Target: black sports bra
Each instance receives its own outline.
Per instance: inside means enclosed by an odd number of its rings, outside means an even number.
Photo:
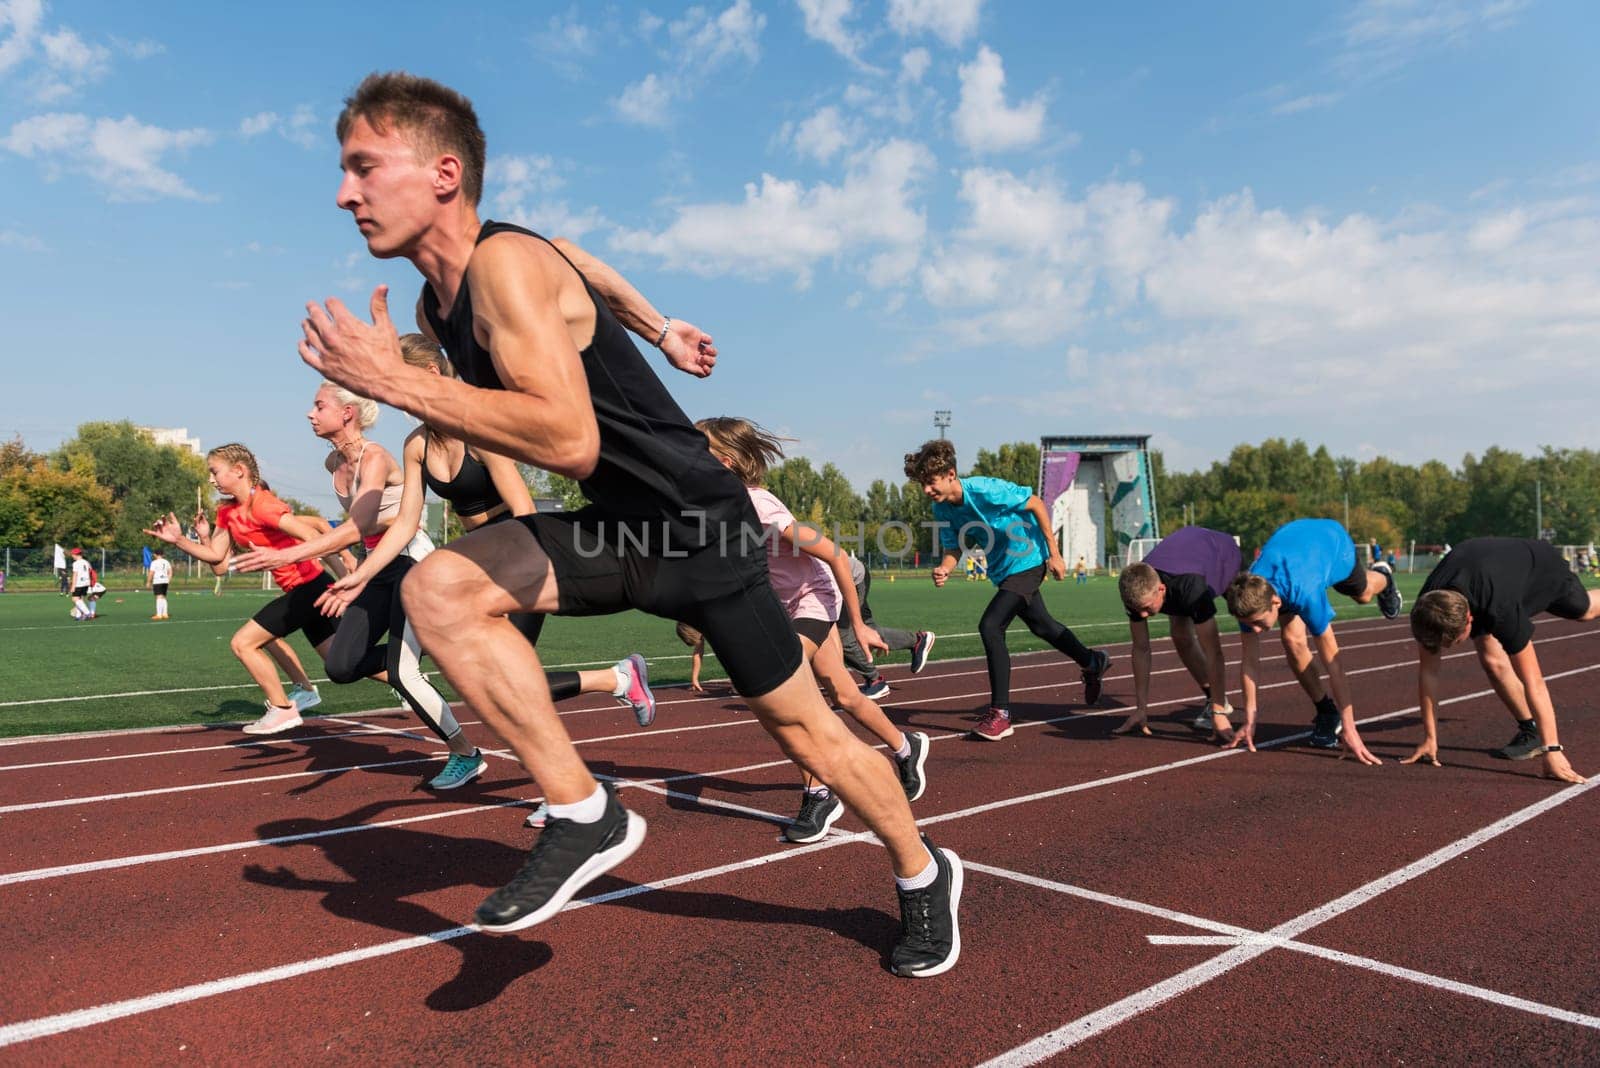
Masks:
[[[504,502],[495,487],[486,466],[465,448],[460,468],[448,482],[441,482],[432,476],[427,465],[428,442],[425,438],[422,472],[425,484],[437,495],[451,504],[460,515],[469,517],[482,514]]]

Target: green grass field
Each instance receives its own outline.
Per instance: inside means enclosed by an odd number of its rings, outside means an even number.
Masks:
[[[0,595],[0,736],[252,719],[260,714],[262,698],[229,651],[229,636],[272,595],[239,588],[235,585],[217,598],[208,589],[177,592],[170,600],[171,622],[152,622],[153,599],[147,591],[115,588],[101,600],[99,620],[79,623],[69,619],[70,600],[50,592]],[[609,617],[550,620],[541,638],[540,650],[547,667],[597,667],[637,650],[650,659],[653,684],[686,683],[690,662],[670,623],[636,612]],[[870,607],[883,625],[938,631],[935,659],[980,655],[975,625],[993,589],[987,583],[956,580],[940,591],[922,574],[893,581],[874,576]],[[1070,580],[1046,586],[1051,611],[1091,645],[1128,639],[1114,580],[1102,575],[1079,587]],[[324,699],[318,713],[340,713],[394,705],[390,691],[374,682],[347,686],[320,683]],[[297,634],[291,640],[313,680],[325,676],[316,655]],[[1010,632],[1010,647],[1017,652],[1045,647],[1019,623]],[[1374,607],[1361,608],[1335,596],[1334,602],[1342,620],[1377,615]],[[1401,575],[1401,587],[1410,599],[1424,576]],[[706,678],[722,677],[715,660],[708,657]],[[885,663],[905,663],[908,654],[895,653]],[[1158,616],[1152,633],[1163,636],[1166,628]]]

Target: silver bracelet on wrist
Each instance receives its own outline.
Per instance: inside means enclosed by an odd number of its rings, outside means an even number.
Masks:
[[[654,347],[659,349],[664,343],[669,331],[672,319],[666,316],[661,327],[659,335],[654,343]]]

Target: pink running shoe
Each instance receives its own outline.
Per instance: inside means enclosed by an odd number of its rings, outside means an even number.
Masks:
[[[647,664],[642,654],[634,653],[615,664],[614,669],[626,686],[622,695],[613,695],[621,704],[631,707],[639,727],[649,727],[655,718],[656,700],[648,685],[648,673]]]
[[[990,708],[987,713],[972,731],[974,735],[985,740],[996,741],[1009,737],[1014,731],[1009,715],[1005,710]]]
[[[246,725],[242,729],[245,734],[260,735],[275,734],[301,725],[303,721],[297,708],[292,705],[280,709],[267,703],[265,714],[258,720]]]

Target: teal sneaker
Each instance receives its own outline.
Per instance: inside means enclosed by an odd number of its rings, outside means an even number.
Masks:
[[[298,711],[303,712],[320,704],[322,700],[316,686],[306,689],[296,685],[287,695],[289,701],[295,706]]]
[[[482,774],[486,767],[486,761],[476,748],[470,756],[451,754],[441,772],[427,783],[429,788],[439,790],[450,790],[464,785]]]

